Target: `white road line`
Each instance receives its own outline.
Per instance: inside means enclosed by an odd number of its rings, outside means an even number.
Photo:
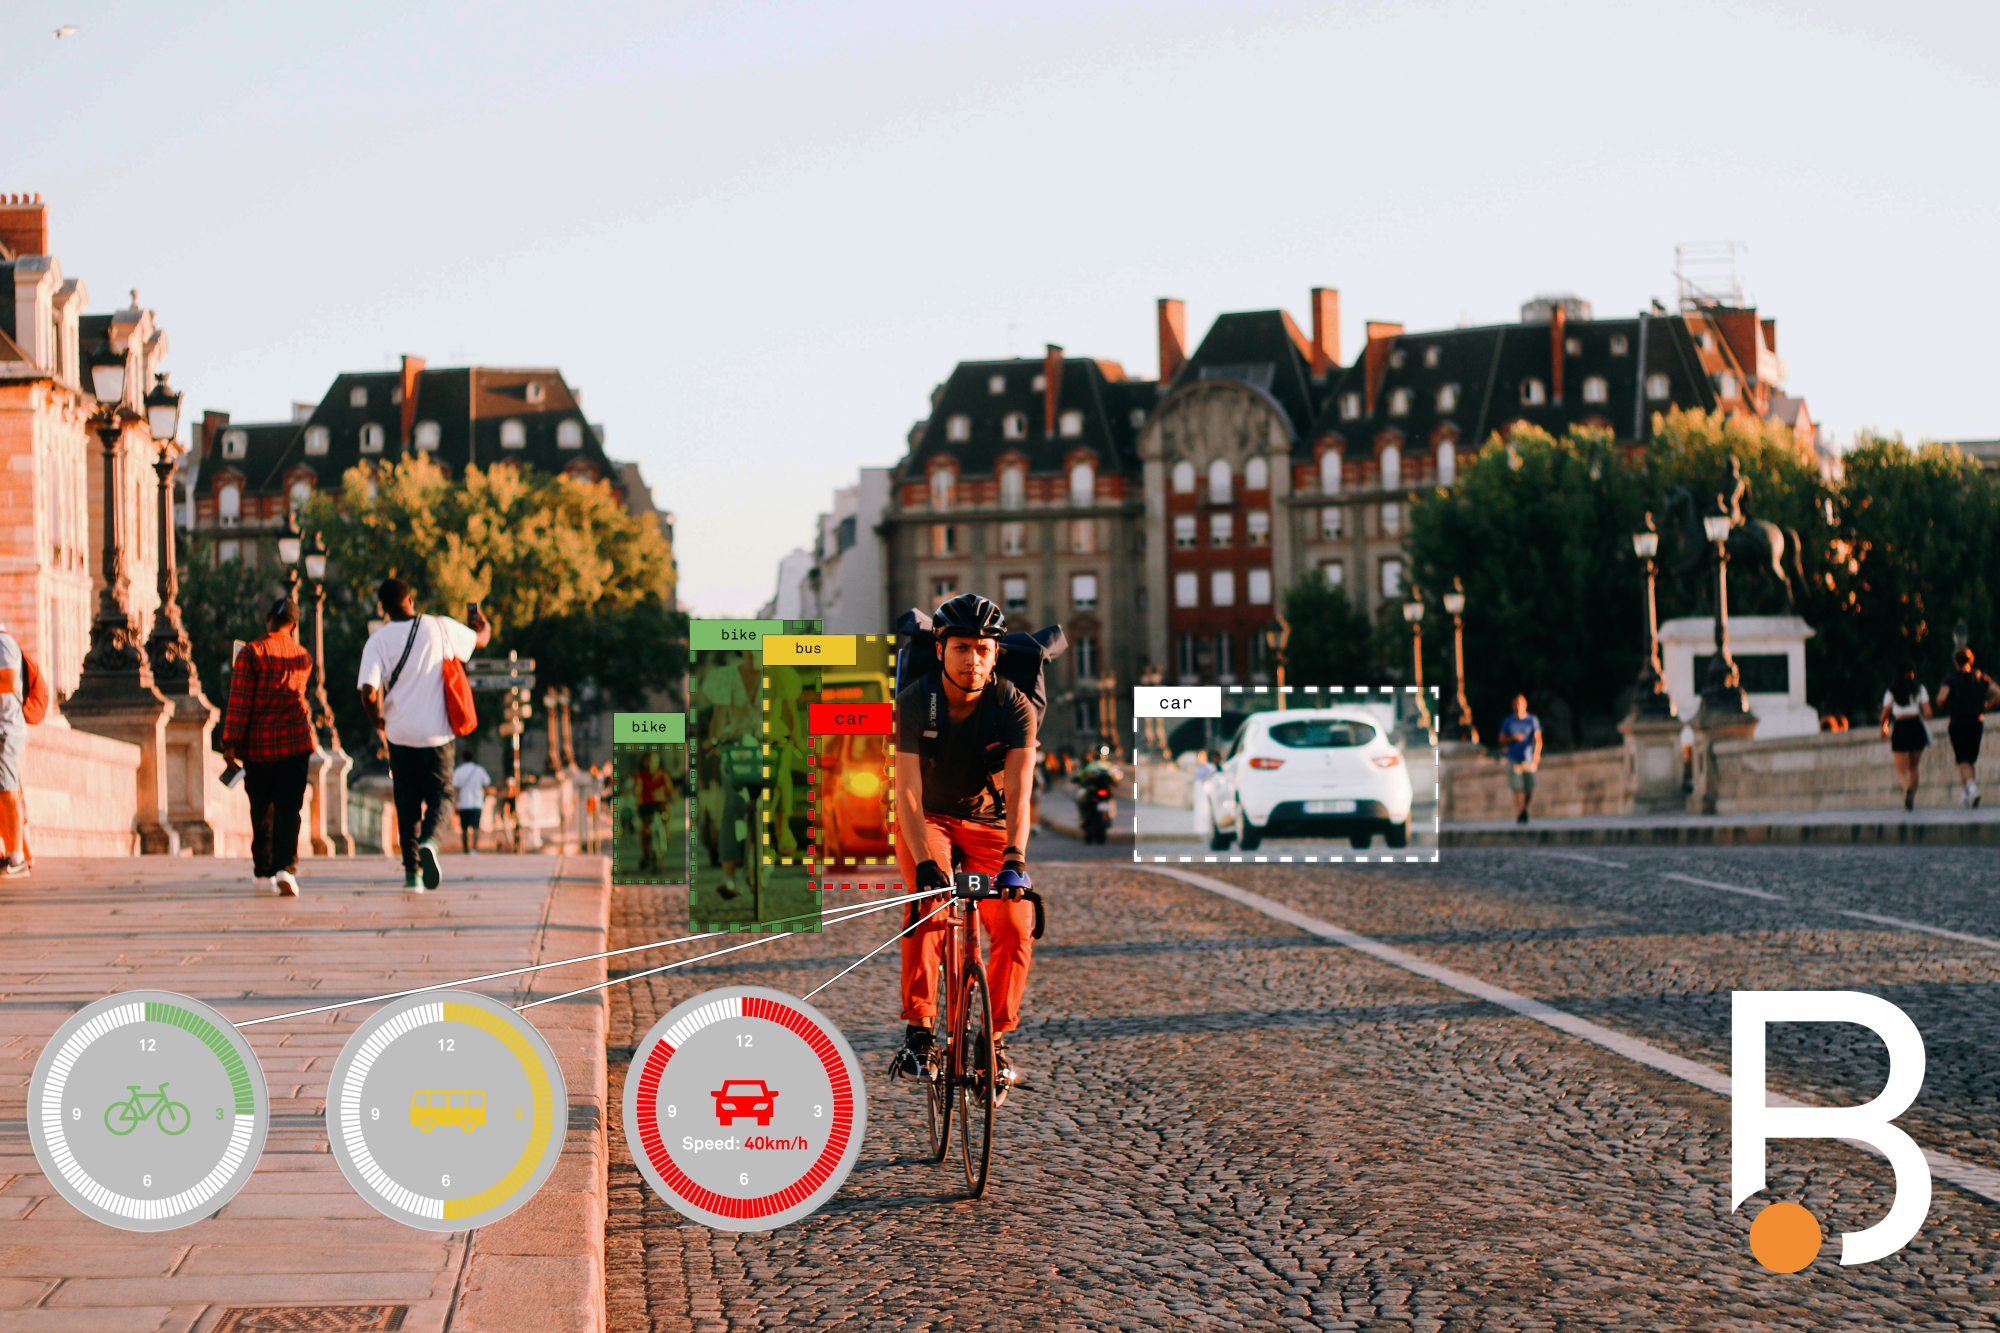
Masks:
[[[1986,948],[2000,950],[2000,941],[1992,938],[1952,931],[1899,918],[1843,909],[1828,909],[1842,915],[1875,923],[1929,934],[1981,946]]]
[[[1565,859],[1570,859],[1597,865],[1618,868],[1626,868],[1628,863],[1604,859],[1576,853],[1562,852],[1548,852],[1547,855]]]
[[[1791,902],[1786,896],[1748,887],[1740,886],[1669,872],[1661,872],[1661,877],[1695,885],[1767,900],[1782,902]]]
[[[1575,1036],[1658,1071],[1682,1079],[1728,1100],[1732,1081],[1727,1074],[1548,1005],[1308,915],[1250,891],[1199,873],[1165,866],[1143,866],[1148,873],[1170,877],[1224,897],[1307,932]],[[1924,1154],[1932,1174],[1990,1202],[2000,1203],[2000,1173],[1926,1148]],[[1799,1108],[1810,1104],[1767,1091],[1767,1105]],[[1879,1156],[1873,1145],[1846,1140]]]

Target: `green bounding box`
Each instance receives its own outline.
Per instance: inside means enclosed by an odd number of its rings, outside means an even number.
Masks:
[[[690,647],[692,651],[745,650],[755,652],[760,650],[762,635],[786,634],[788,622],[776,620],[692,620],[690,624]]]
[[[614,742],[620,744],[640,743],[653,744],[680,744],[685,742],[685,715],[681,713],[616,713],[615,718]]]

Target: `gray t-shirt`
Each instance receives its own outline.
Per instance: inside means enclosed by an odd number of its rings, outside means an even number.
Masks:
[[[9,730],[26,726],[22,710],[22,700],[25,689],[23,654],[19,644],[4,627],[0,627],[0,671],[11,671],[14,684],[12,689],[0,695],[0,727]]]

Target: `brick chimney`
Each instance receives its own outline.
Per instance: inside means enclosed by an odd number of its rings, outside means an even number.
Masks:
[[[401,357],[401,382],[400,444],[405,451],[411,446],[413,424],[415,419],[417,386],[426,364],[424,359],[406,354]]]
[[[230,420],[229,412],[206,409],[199,424],[196,445],[194,453],[196,459],[205,462],[212,458],[212,450],[215,438]]]
[[[1403,333],[1403,325],[1399,323],[1369,321],[1366,325],[1367,342],[1364,351],[1364,383],[1367,415],[1373,414],[1380,387],[1385,374],[1392,342]]]
[[[1325,377],[1331,367],[1340,363],[1339,329],[1339,299],[1337,289],[1313,288],[1311,294],[1312,355],[1311,360],[1311,374],[1315,379]]]
[[[1047,344],[1044,363],[1045,435],[1053,438],[1056,430],[1064,355],[1062,346]]]
[[[47,239],[47,208],[38,193],[31,197],[25,194],[9,194],[0,199],[0,242],[16,257],[49,254]]]
[[[1173,298],[1161,298],[1158,303],[1159,378],[1163,385],[1171,381],[1188,360],[1184,302]]]
[[[1550,325],[1551,331],[1552,365],[1551,376],[1552,403],[1559,405],[1563,402],[1564,384],[1566,312],[1562,303],[1558,301],[1554,304]]]

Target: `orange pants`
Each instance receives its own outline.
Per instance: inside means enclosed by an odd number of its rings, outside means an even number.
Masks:
[[[976,905],[989,942],[987,970],[996,1034],[1016,1029],[1032,960],[1034,905],[1025,901],[985,900]],[[901,941],[901,985],[905,1023],[927,1026],[938,1012],[937,976],[949,927],[944,914],[926,921]],[[1004,830],[931,814],[926,819],[932,838],[947,841],[961,851],[966,872],[998,874],[1006,841]],[[921,919],[944,900],[939,896],[914,903],[916,918]],[[914,861],[905,867],[906,881],[914,890]],[[898,853],[911,856],[916,850],[898,839]]]

